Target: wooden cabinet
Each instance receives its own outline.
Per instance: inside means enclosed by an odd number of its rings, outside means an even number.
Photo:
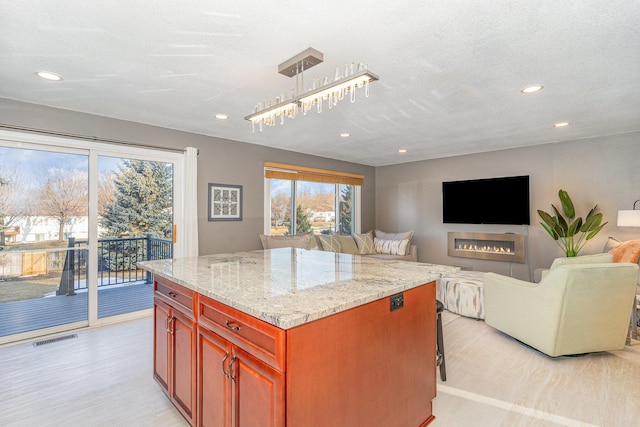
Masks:
[[[285,330],[279,328],[200,294],[195,294],[183,287],[164,280],[156,280],[154,376],[178,409],[192,424],[204,427],[282,427],[344,425],[361,425],[386,427],[425,426],[433,420],[431,402],[436,393],[435,338],[435,281],[406,291]]]
[[[214,427],[227,426],[231,424],[231,386],[228,363],[230,356],[230,346],[227,341],[204,328],[198,326],[198,385],[197,426]]]
[[[427,426],[432,420],[432,400],[436,395],[436,318],[435,283],[431,282],[390,297],[384,298],[287,330],[286,343],[286,420],[288,426],[322,427],[329,426],[407,427]],[[392,304],[400,295],[402,299],[402,305]]]
[[[169,368],[170,349],[169,348],[170,336],[168,328],[168,323],[170,318],[171,308],[166,304],[156,299],[154,306],[154,377],[168,395],[169,385],[169,379],[170,375]]]
[[[155,281],[154,314],[154,377],[161,386],[163,390],[189,422],[193,423],[193,417],[196,394],[196,347],[195,343],[196,331],[193,309],[194,298],[191,291],[160,279]]]
[[[233,363],[232,416],[232,425],[238,427],[258,426],[271,427],[284,426],[284,375],[251,355],[232,345]]]
[[[282,358],[277,349],[283,350],[284,331],[231,309],[205,297],[201,297],[199,305],[198,346],[198,426],[207,427],[229,426],[240,427],[278,427],[284,425],[284,374],[266,361],[276,365],[278,357]]]

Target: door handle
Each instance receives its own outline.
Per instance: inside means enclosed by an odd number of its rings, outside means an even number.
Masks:
[[[237,357],[234,355],[229,366],[229,371],[230,377],[233,382],[236,382],[236,376],[233,375],[233,366],[237,360]]]
[[[227,352],[225,352],[225,355],[222,361],[222,370],[226,378],[229,378],[229,372],[226,372],[225,369],[225,362],[228,358],[229,357],[229,353]]]
[[[174,325],[175,317],[171,317],[169,318],[168,319],[168,330],[167,328],[168,333],[173,335],[174,333],[174,328],[171,326]]]

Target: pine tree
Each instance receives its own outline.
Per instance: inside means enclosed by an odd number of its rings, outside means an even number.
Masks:
[[[103,215],[99,219],[100,226],[105,230],[102,237],[140,237],[150,234],[159,238],[170,238],[172,234],[172,193],[172,167],[166,163],[137,160],[123,160],[123,164],[119,166],[119,173],[114,175],[115,194],[112,202],[104,207]]]
[[[342,188],[341,199],[339,205],[339,231],[346,234],[352,234],[353,230],[353,224],[352,220],[353,216],[352,208],[353,204],[353,196],[352,192],[353,186],[347,185]]]
[[[305,209],[303,209],[301,205],[298,205],[296,209],[296,234],[301,234],[307,232],[311,230],[311,224],[309,219],[308,214]]]

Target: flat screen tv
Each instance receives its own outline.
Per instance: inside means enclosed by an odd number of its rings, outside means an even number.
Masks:
[[[471,224],[490,224],[515,225],[530,224],[529,176],[513,176],[496,178],[446,182],[442,182],[443,210],[443,223]]]

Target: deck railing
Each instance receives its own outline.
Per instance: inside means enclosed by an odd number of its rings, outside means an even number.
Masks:
[[[139,282],[151,283],[151,275],[138,268],[137,262],[141,261],[171,258],[173,246],[171,240],[159,239],[148,235],[144,237],[98,239],[98,287]],[[59,287],[56,293],[60,295],[73,295],[75,291],[87,288],[87,269],[88,261],[87,256],[88,252],[86,240],[77,240],[70,237]]]

